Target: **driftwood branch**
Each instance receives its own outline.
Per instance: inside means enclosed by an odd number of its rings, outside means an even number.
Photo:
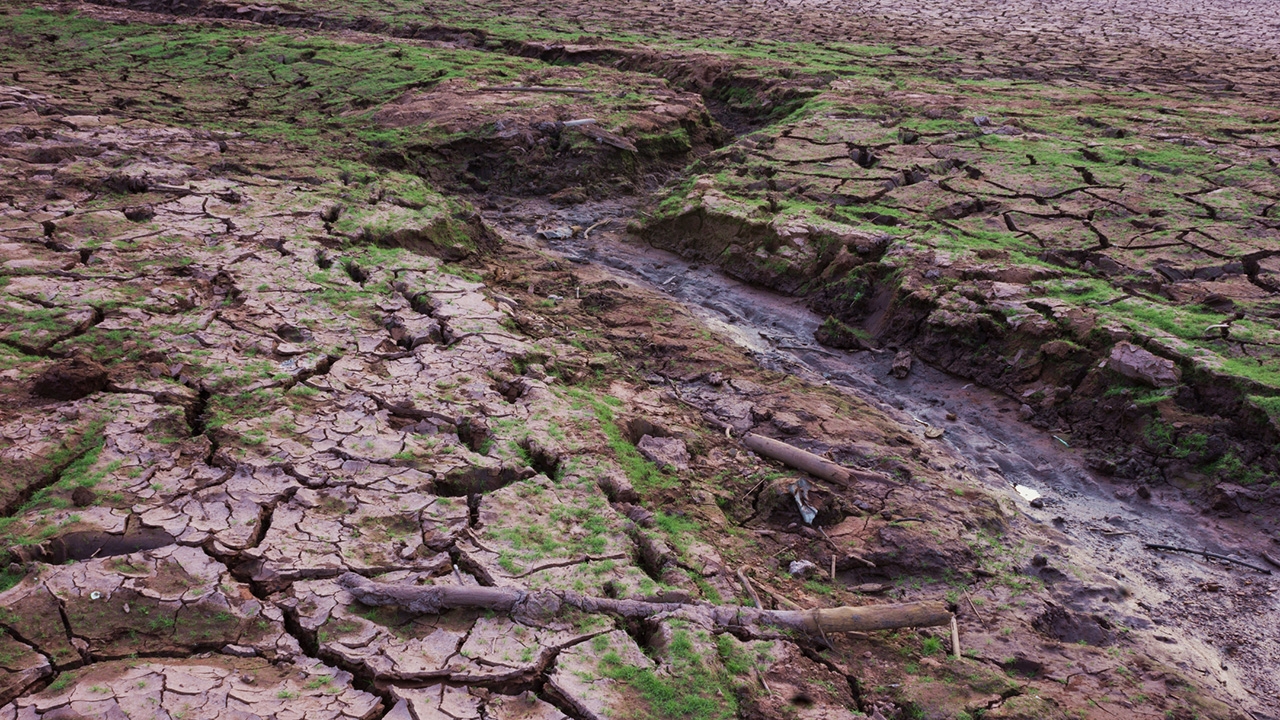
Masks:
[[[849,469],[820,456],[777,440],[748,432],[742,439],[743,444],[749,449],[763,457],[776,460],[788,466],[802,471],[821,479],[847,485],[859,480],[883,480],[881,476],[868,472]]]
[[[1211,552],[1179,547],[1160,544],[1146,543],[1145,545],[1147,549],[1181,552],[1200,555],[1207,558],[1215,559],[1243,566],[1265,574],[1271,575],[1271,570],[1223,555]]]
[[[570,608],[590,614],[605,614],[628,619],[648,618],[663,615],[682,618],[708,627],[753,629],[770,627],[794,630],[817,636],[827,633],[885,630],[907,627],[931,627],[949,625],[952,615],[942,601],[801,610],[767,610],[756,608],[589,597],[570,591],[528,591],[512,587],[458,586],[454,585],[426,586],[378,583],[353,573],[346,573],[337,581],[359,602],[372,606],[398,606],[412,613],[437,614],[449,609],[472,609],[489,610],[527,618],[547,617]]]

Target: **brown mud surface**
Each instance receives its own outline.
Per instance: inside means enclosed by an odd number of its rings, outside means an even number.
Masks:
[[[0,277],[0,583],[0,718],[782,718],[1280,718],[1280,633],[1277,420],[1280,415],[1280,132],[1277,21],[1260,4],[1092,2],[1064,9],[1037,3],[664,2],[245,4],[199,0],[0,4]],[[406,585],[548,589],[604,597],[790,609],[942,599],[957,617],[963,653],[952,657],[946,628],[805,636],[648,618],[363,606],[342,580],[345,573]],[[747,451],[747,432],[784,440],[852,470],[847,484],[817,480]],[[1155,552],[1148,542],[1218,555]]]

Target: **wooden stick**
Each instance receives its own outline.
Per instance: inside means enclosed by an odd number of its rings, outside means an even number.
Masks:
[[[953,653],[954,657],[959,658],[961,654],[958,627],[958,623],[955,615],[952,615],[950,621],[950,627]]]
[[[480,87],[477,91],[484,92],[511,92],[534,93],[549,93],[578,94],[582,95],[589,94],[594,94],[594,90],[584,88],[564,87],[530,86],[505,86],[503,87]]]
[[[832,582],[834,583],[836,579],[836,562],[834,552],[831,557],[830,568],[830,577]]]
[[[984,628],[988,627],[985,621],[977,611],[976,606],[973,602],[968,590],[964,587],[964,592],[967,600],[976,617],[977,617]]]
[[[1270,569],[1265,568],[1219,554],[1210,552],[1160,544],[1146,543],[1145,545],[1147,549],[1191,553],[1240,565],[1268,575],[1272,574]]]
[[[849,552],[845,554],[850,558],[859,562],[870,568],[875,568],[877,567],[874,562],[853,553]]]
[[[783,596],[780,591],[757,579],[756,582],[775,602],[778,606],[785,606],[797,611],[804,610],[800,605]]]
[[[1278,560],[1272,556],[1265,552],[1262,552],[1261,555],[1264,560],[1273,565],[1280,568],[1280,560]]]
[[[591,597],[568,591],[527,591],[512,587],[459,586],[454,585],[424,586],[375,582],[349,571],[337,580],[360,603],[372,606],[398,606],[412,613],[436,615],[446,610],[458,608],[493,610],[519,617],[539,617],[558,614],[561,610],[570,608],[593,614],[605,614],[626,618],[646,618],[661,614],[679,617],[707,626],[725,628],[780,627],[819,636],[834,632],[869,631],[913,627],[946,626],[953,617],[943,602],[934,601],[854,607],[850,606],[804,610],[775,610],[688,603],[666,603]]]
[[[756,608],[763,609],[763,606],[757,593],[741,568],[737,568],[737,576],[753,602]]]

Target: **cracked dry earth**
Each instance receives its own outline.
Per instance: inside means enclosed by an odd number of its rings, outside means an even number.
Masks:
[[[0,109],[0,538],[8,554],[0,599],[0,718],[388,718],[395,720],[667,718],[1277,718],[1276,583],[1260,572],[1178,556],[1155,558],[1135,541],[1179,536],[1254,564],[1276,530],[1277,246],[1275,18],[1238,3],[1083,3],[1065,17],[1036,4],[688,2],[244,5],[204,1],[126,0],[83,4],[3,4]],[[531,615],[459,609],[427,614],[357,601],[346,572],[398,585],[553,589],[600,597],[811,608],[944,598],[958,618],[965,653],[950,657],[947,633],[929,629],[813,637],[577,612]],[[856,470],[847,483],[821,482],[748,452],[739,440],[748,431],[781,438]],[[1034,507],[1008,488],[1015,481],[1058,491]],[[889,374],[906,382],[860,391],[854,373]],[[805,524],[791,495],[803,479],[817,517]],[[921,366],[925,362],[1003,394],[983,395]]]

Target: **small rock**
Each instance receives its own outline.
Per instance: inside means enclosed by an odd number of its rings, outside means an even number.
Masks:
[[[988,116],[980,115],[973,118],[973,122],[980,127],[984,127],[989,126],[991,122]]]
[[[255,657],[258,653],[254,648],[240,645],[228,644],[222,648],[220,652],[225,655],[229,655],[234,657],[247,658]]]
[[[783,435],[797,435],[804,431],[804,423],[798,416],[792,413],[784,411],[774,412],[772,418],[772,422]]]
[[[807,577],[815,571],[817,567],[813,562],[806,560],[795,560],[790,563],[788,567],[788,571],[793,577],[802,578]]]
[[[1149,487],[1145,485],[1140,485],[1136,492],[1139,497],[1145,500],[1149,500],[1152,495],[1151,491]]]
[[[144,222],[153,218],[156,214],[152,205],[141,205],[143,206],[128,207],[123,210],[124,217],[133,222]]]
[[[1034,410],[1030,405],[1023,403],[1018,410],[1018,416],[1020,419],[1025,421],[1031,419],[1034,415]]]
[[[1140,381],[1155,387],[1165,387],[1176,386],[1181,381],[1181,371],[1173,361],[1156,355],[1138,346],[1128,342],[1120,342],[1115,345],[1107,362],[1108,368],[1128,378]]]
[[[624,515],[641,527],[653,527],[655,523],[655,515],[650,511],[640,506],[623,503],[618,506]]]
[[[642,456],[661,467],[671,466],[680,471],[688,470],[689,455],[684,442],[676,438],[662,438],[649,435],[644,435],[637,444],[637,448]]]
[[[108,373],[103,366],[87,358],[77,356],[56,363],[45,370],[35,382],[34,393],[38,396],[58,400],[76,400],[100,391],[106,387],[108,380]]]
[[[1047,565],[1048,561],[1047,557],[1042,554],[1035,554],[1031,561],[1032,565],[1038,567],[1044,567]]]
[[[537,234],[544,239],[551,240],[567,239],[573,236],[573,230],[566,225],[561,227],[544,229],[537,231]]]
[[[1046,506],[1043,498],[1035,498],[1029,502],[1031,507],[1038,509],[1042,509]]]
[[[904,350],[897,353],[894,358],[891,367],[890,374],[899,379],[905,379],[910,373],[913,363],[913,357],[909,351]]]
[[[946,419],[949,421],[955,421],[959,418],[955,413],[949,412],[946,415]]]
[[[88,487],[78,486],[72,492],[71,499],[73,504],[77,507],[85,507],[94,504],[97,498],[96,493]]]
[[[725,376],[721,372],[716,371],[708,374],[707,381],[711,386],[719,387],[723,385],[726,380]]]
[[[639,495],[626,477],[620,474],[605,474],[597,479],[597,484],[609,499],[614,502],[634,503],[639,501]]]

